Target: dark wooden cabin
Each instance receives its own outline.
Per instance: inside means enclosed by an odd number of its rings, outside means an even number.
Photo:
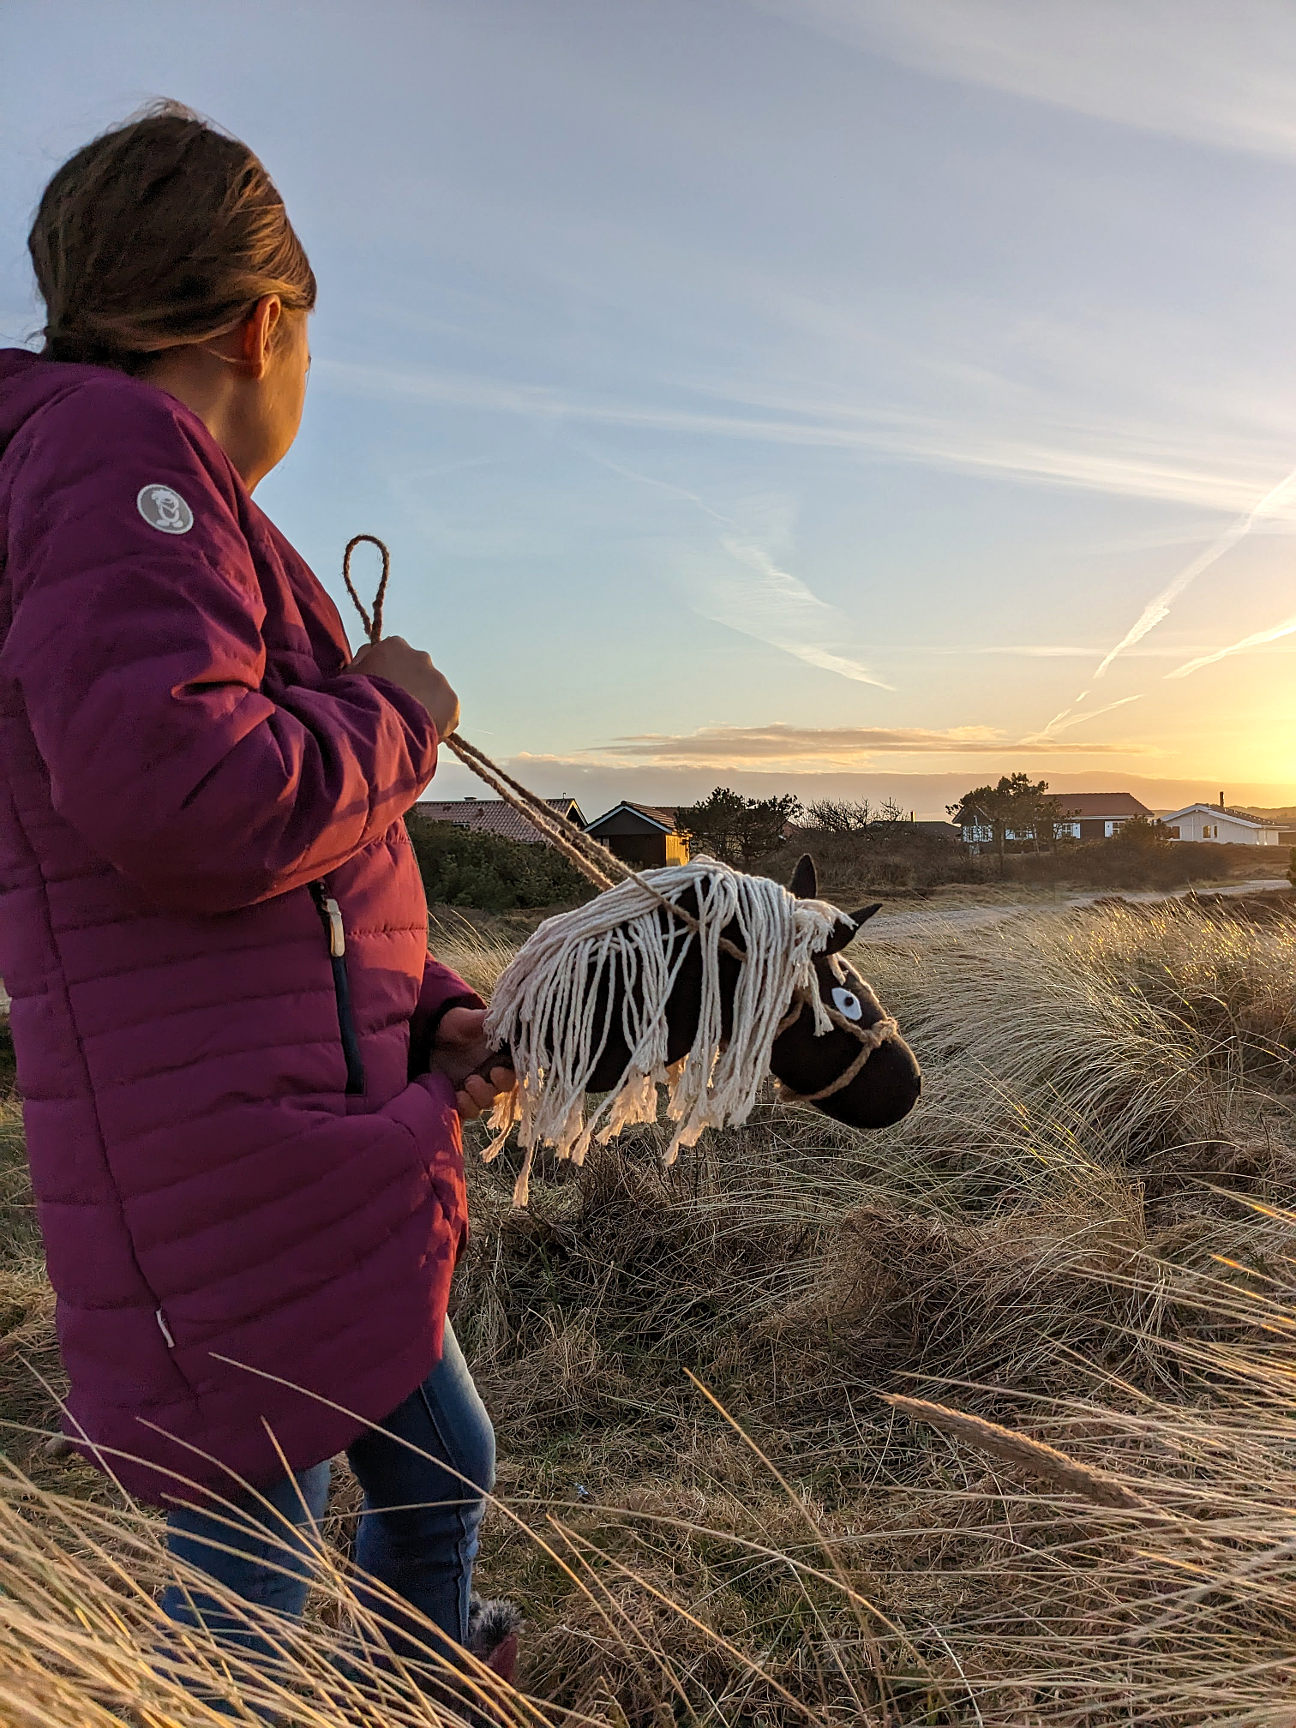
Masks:
[[[587,833],[604,845],[617,857],[636,869],[689,862],[688,838],[676,829],[676,812],[672,809],[644,806],[624,801],[588,825]]]

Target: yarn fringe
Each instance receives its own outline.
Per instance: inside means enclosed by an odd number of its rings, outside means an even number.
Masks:
[[[827,902],[799,899],[772,879],[750,876],[702,855],[688,864],[647,871],[542,924],[506,968],[495,989],[485,1028],[494,1046],[507,1044],[518,1079],[514,1090],[497,1098],[490,1122],[496,1136],[483,1156],[493,1160],[516,1128],[524,1159],[515,1187],[515,1204],[526,1205],[534,1153],[542,1145],[580,1165],[592,1143],[606,1144],[631,1125],[657,1120],[660,1086],[666,1089],[666,1116],[676,1125],[664,1157],[669,1165],[708,1128],[742,1123],[751,1112],[784,1014],[799,995],[813,1007],[816,1034],[831,1025],[815,984],[813,961],[843,915]],[[696,942],[701,952],[701,999],[697,1033],[685,1058],[668,1066],[667,1004],[686,957]],[[623,1038],[630,1055],[615,1085],[587,1117],[585,1097],[589,1082],[614,1030]],[[732,923],[731,941],[743,950],[727,1039],[722,1046],[721,936]],[[662,900],[675,903],[692,889],[697,911],[662,921]],[[600,983],[607,984],[605,1009],[597,1005]]]

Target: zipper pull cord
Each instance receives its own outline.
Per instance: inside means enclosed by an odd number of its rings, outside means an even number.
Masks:
[[[354,1023],[346,959],[345,929],[339,903],[328,891],[324,880],[310,883],[310,891],[327,935],[337,1009],[340,1035],[346,1067],[346,1095],[362,1095],[365,1090],[365,1075]]]
[[[343,959],[346,952],[345,935],[340,906],[333,896],[323,896],[318,904],[320,912],[329,935],[329,950],[331,959]]]

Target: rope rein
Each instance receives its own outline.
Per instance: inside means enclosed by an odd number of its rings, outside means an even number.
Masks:
[[[702,932],[698,920],[659,892],[644,876],[632,869],[560,812],[520,783],[456,731],[439,740],[508,804],[540,830],[546,839],[601,893],[625,881],[634,881],[697,935]],[[384,603],[390,572],[390,550],[382,540],[372,534],[358,534],[348,542],[343,555],[342,575],[346,589],[362,620],[370,643],[381,641]],[[382,559],[382,570],[371,614],[360,598],[351,576],[350,565],[354,549],[364,542],[377,547]],[[723,936],[720,940],[721,949],[740,962],[746,958],[743,951]]]
[[[519,783],[459,734],[452,733],[439,740],[508,804],[535,824],[571,864],[602,892],[616,883],[618,869],[623,880],[631,873],[608,850],[591,841],[583,831]],[[391,564],[389,548],[379,537],[369,534],[357,534],[347,543],[343,556],[342,573],[345,587],[364,625],[369,642],[375,644],[382,639],[383,611]],[[380,552],[382,567],[372,614],[361,599],[351,575],[351,558],[357,546],[368,542]]]
[[[601,894],[633,882],[673,918],[686,926],[699,941],[700,950],[707,940],[707,930],[699,919],[516,779],[456,731],[439,739],[461,762],[507,804],[531,823]],[[855,1058],[831,1083],[813,1093],[799,1094],[780,1083],[781,1096],[791,1101],[817,1103],[848,1087],[880,1044],[899,1034],[896,1021],[887,1015],[865,1028],[819,997],[803,976],[797,983],[787,1009],[774,1030],[771,1043],[784,1033],[808,1007],[822,1031],[830,1024],[856,1038],[861,1046]],[[343,553],[342,574],[345,587],[363,623],[370,644],[382,640],[384,605],[392,565],[389,547],[376,535],[361,533],[350,538]],[[376,547],[383,564],[371,612],[363,603],[351,576],[351,559],[356,547],[366,543]],[[721,933],[714,938],[717,948],[744,965],[753,956]],[[525,1188],[525,1169],[519,1185]],[[701,886],[697,890],[701,910]]]

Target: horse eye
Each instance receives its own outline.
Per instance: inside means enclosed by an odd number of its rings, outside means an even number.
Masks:
[[[863,1009],[858,997],[849,990],[842,988],[834,988],[831,993],[833,1004],[844,1017],[852,1021],[862,1020]]]

